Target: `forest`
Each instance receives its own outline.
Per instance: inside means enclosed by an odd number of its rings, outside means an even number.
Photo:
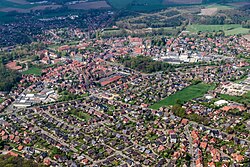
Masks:
[[[8,69],[4,67],[4,65],[0,63],[0,79],[1,77],[0,84],[0,91],[10,91],[13,86],[21,79],[21,75],[18,73],[14,71]]]
[[[25,160],[25,159],[20,157],[16,157],[5,155],[1,155],[0,158],[0,166],[3,167],[45,167],[45,165],[38,164],[30,160]]]
[[[159,71],[174,70],[174,66],[164,62],[159,61],[155,61],[149,57],[141,56],[133,57],[129,57],[125,56],[125,57],[119,59],[119,62],[123,64],[126,67],[132,68],[132,69],[146,73],[151,73]]]

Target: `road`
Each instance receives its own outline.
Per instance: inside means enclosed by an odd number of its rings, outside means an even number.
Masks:
[[[191,155],[192,159],[191,167],[195,167],[194,159],[194,155],[193,144],[192,138],[190,134],[190,132],[188,126],[190,125],[186,125],[184,128],[184,132],[188,138],[190,150],[189,151]]]

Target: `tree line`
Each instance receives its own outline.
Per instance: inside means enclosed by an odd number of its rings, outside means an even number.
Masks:
[[[13,86],[15,86],[17,82],[21,79],[21,74],[15,71],[10,70],[4,67],[4,66],[1,62],[0,64],[0,91],[9,91],[11,90]]]
[[[170,70],[170,71],[175,69],[173,65],[163,62],[159,61],[155,61],[149,57],[143,56],[139,55],[141,56],[131,57],[127,56],[119,58],[119,60],[118,61],[126,67],[139,71],[146,73],[151,73],[161,71],[165,71]]]

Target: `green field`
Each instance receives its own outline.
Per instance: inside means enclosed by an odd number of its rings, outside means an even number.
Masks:
[[[181,103],[183,103],[193,99],[194,98],[200,97],[204,95],[207,91],[215,88],[215,85],[211,85],[202,83],[198,83],[200,84],[192,85],[190,86],[162,100],[150,106],[150,108],[154,109],[158,109],[163,106],[173,105],[177,103],[175,102],[178,100],[180,100]]]
[[[87,121],[91,119],[93,117],[87,113],[83,112],[79,112],[77,113],[72,113],[71,115],[75,117],[80,120],[85,121]]]
[[[217,25],[204,25],[194,24],[192,25],[188,25],[187,27],[187,31],[194,32],[196,33],[200,31],[201,32],[217,32],[221,30],[225,32],[226,35],[243,34],[248,34],[250,29],[244,28],[239,24],[233,24]]]
[[[245,35],[246,34],[250,34],[250,29],[246,28],[238,27],[240,28],[237,28],[230,30],[225,31],[225,34],[228,35],[234,35],[241,34]]]
[[[30,4],[20,4],[8,1],[9,0],[1,0],[0,7],[0,9],[5,8],[20,8],[25,9],[30,8],[38,5]]]
[[[115,8],[119,9],[126,8],[129,4],[133,2],[133,0],[107,0],[110,5]]]
[[[42,69],[37,67],[32,67],[30,68],[26,71],[22,72],[22,74],[27,75],[31,75],[31,74],[39,76],[42,74]]]
[[[229,5],[213,4],[208,4],[210,5],[203,5],[207,8],[217,8],[219,10],[224,10],[231,9],[234,7]]]
[[[233,96],[225,94],[220,94],[219,96],[220,98],[225,100],[232,101],[245,104],[250,104],[250,92],[247,93],[242,96]]]
[[[134,11],[150,11],[163,9],[167,7],[167,6],[163,4],[163,0],[130,0],[108,0],[109,4],[113,7],[119,9],[126,9],[124,8]]]

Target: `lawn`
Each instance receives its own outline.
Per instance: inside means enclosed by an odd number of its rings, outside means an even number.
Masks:
[[[219,96],[220,98],[225,100],[237,102],[239,103],[250,104],[250,90],[249,92],[245,94],[242,96],[233,96],[225,94],[220,94]]]
[[[207,91],[215,88],[215,85],[211,85],[202,83],[198,83],[200,84],[192,85],[190,86],[166,98],[150,106],[150,108],[154,109],[158,109],[163,106],[173,105],[177,103],[175,102],[178,100],[180,100],[181,103],[183,103],[198,97],[202,97]]]
[[[42,69],[37,67],[32,67],[30,68],[26,71],[22,72],[22,74],[27,75],[33,74],[34,75],[40,76],[42,73]]]
[[[79,119],[80,120],[88,122],[88,120],[92,118],[92,116],[87,113],[85,113],[81,111],[77,113],[72,113],[71,115]]]

